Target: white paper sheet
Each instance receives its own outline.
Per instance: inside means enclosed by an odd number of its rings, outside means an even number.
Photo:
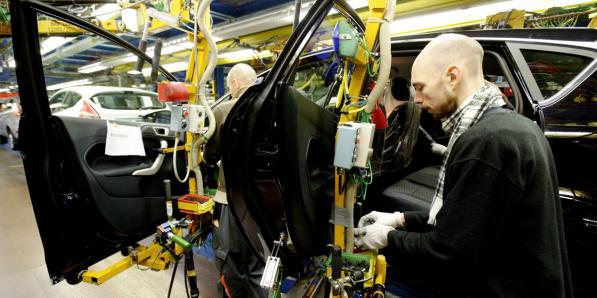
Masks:
[[[123,125],[108,121],[107,122],[107,130],[105,154],[111,156],[146,156],[143,144],[142,135],[140,127]]]

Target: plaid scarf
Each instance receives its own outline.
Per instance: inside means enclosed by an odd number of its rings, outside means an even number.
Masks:
[[[454,113],[442,121],[442,127],[445,132],[451,134],[447,149],[444,155],[438,178],[438,183],[431,206],[429,214],[428,224],[432,225],[436,225],[436,216],[443,205],[443,191],[446,168],[448,159],[452,148],[456,141],[465,131],[478,122],[481,117],[489,108],[500,107],[506,105],[501,93],[494,85],[487,83],[465,101]]]

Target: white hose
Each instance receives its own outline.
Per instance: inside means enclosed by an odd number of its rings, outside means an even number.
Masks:
[[[216,43],[207,27],[206,28],[204,17],[211,1],[209,0],[203,0],[199,6],[195,6],[194,39],[193,53],[195,58],[195,75],[199,76],[199,70],[197,44],[197,29],[202,32],[210,50],[208,64],[202,76],[197,80],[196,95],[196,101],[206,108],[206,113],[208,117],[209,124],[207,132],[203,135],[198,137],[194,135],[193,139],[196,138],[191,147],[191,166],[195,175],[196,183],[196,194],[204,194],[202,175],[199,165],[199,148],[202,144],[206,143],[213,134],[215,130],[216,124],[215,117],[206,99],[206,89],[205,85],[208,79],[212,75],[217,63],[218,52]]]
[[[187,168],[186,172],[185,177],[184,179],[180,179],[177,168],[177,160],[176,156],[177,156],[178,147],[179,133],[176,133],[175,138],[174,144],[173,161],[173,169],[176,179],[181,183],[185,183],[189,177],[190,171],[190,166],[187,162]]]
[[[390,25],[394,18],[395,6],[395,0],[387,0],[386,7],[386,12],[382,23],[380,27],[379,38],[380,50],[379,71],[376,83],[373,89],[369,95],[367,104],[365,110],[367,113],[371,113],[376,106],[377,102],[382,95],[390,74],[392,57],[391,50],[391,31]]]
[[[208,43],[210,51],[209,58],[209,62],[201,78],[198,82],[198,86],[196,88],[200,104],[207,108],[207,114],[209,122],[208,130],[203,137],[202,143],[205,143],[214,133],[216,124],[214,115],[206,99],[205,92],[206,94],[206,89],[205,85],[208,79],[212,75],[217,63],[217,59],[218,53],[217,46],[213,37],[206,26],[204,20],[205,13],[210,4],[211,0],[203,0],[198,8],[198,14],[196,8],[195,21],[195,26],[198,25],[200,30],[203,34]],[[196,75],[199,75],[199,67],[197,63],[197,52],[196,43],[197,33],[195,29],[195,44],[194,48],[195,54]]]
[[[193,165],[193,169],[192,169],[194,173],[196,181],[196,193],[200,195],[204,194],[202,175],[199,165],[198,159],[198,155],[201,139],[201,138],[196,137],[192,144],[191,149],[191,164]]]

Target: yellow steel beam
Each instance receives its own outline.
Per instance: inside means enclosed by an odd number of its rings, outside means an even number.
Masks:
[[[60,34],[61,35],[76,35],[80,34],[87,33],[87,30],[85,30],[72,24],[57,20],[44,20],[42,21],[38,21],[38,31],[40,35]]]

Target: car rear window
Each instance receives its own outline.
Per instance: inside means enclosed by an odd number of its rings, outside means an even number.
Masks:
[[[97,102],[101,107],[106,109],[127,110],[152,109],[160,109],[165,107],[165,104],[159,101],[156,95],[141,93],[126,92],[122,93],[106,93],[97,95],[93,97],[93,101]]]
[[[547,99],[556,93],[564,87],[590,63],[592,59],[588,57],[566,53],[553,52],[537,50],[523,49],[522,53],[544,98],[542,99]]]

